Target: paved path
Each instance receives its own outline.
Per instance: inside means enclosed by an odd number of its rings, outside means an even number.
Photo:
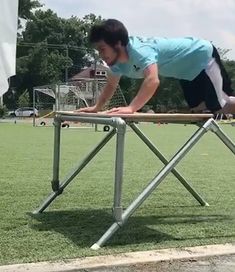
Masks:
[[[192,272],[196,271],[205,272],[213,271],[214,272],[235,272],[234,261],[235,263],[235,257],[230,257],[228,263],[234,267],[230,270],[229,266],[225,265],[225,269],[219,268],[222,270],[203,270],[203,260],[196,263],[201,266],[200,270],[196,269],[197,270],[187,270],[187,265],[192,268],[192,263],[196,261],[199,258],[205,258],[205,262],[207,262],[214,256],[216,260],[220,256],[231,255],[235,255],[235,244],[226,244],[224,245],[214,245],[177,249],[167,249],[150,251],[138,252],[104,256],[89,257],[70,260],[66,260],[66,262],[56,262],[52,263],[48,262],[35,263],[0,266],[0,272],[32,272],[73,272],[77,271],[108,272],[127,272],[132,271],[141,272],[139,271],[157,272],[156,267],[160,264],[162,269],[163,269],[163,265],[167,265],[175,263],[177,269],[173,270],[166,268],[168,272],[174,272],[178,271],[185,272],[189,271]],[[179,269],[179,265],[183,262],[183,266]],[[134,267],[132,266],[135,265],[135,270],[129,270]],[[168,262],[160,263],[163,261],[167,261]],[[140,267],[143,270],[138,270]],[[228,258],[227,256],[222,258]],[[173,265],[171,269],[174,269]],[[146,266],[146,270],[143,269]],[[156,270],[150,270],[151,268]],[[159,270],[163,272],[165,270]],[[186,268],[186,270],[182,269]]]

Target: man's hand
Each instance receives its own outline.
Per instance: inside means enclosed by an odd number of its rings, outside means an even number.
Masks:
[[[127,107],[119,107],[113,108],[107,111],[106,113],[109,114],[133,114],[134,112],[133,108],[129,106],[125,106]]]
[[[90,113],[94,113],[98,112],[98,110],[96,106],[89,106],[91,107],[87,107],[81,108],[77,110],[75,110],[75,112],[79,112]]]
[[[90,113],[96,113],[100,111],[108,100],[112,97],[115,91],[117,86],[120,79],[120,76],[109,75],[107,79],[107,83],[106,83],[104,88],[101,93],[101,94],[96,102],[96,103],[94,106],[82,108],[74,111],[79,113],[81,113],[79,112]]]

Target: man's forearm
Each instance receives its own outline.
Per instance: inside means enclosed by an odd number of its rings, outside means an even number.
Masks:
[[[140,88],[140,89],[135,97],[132,101],[129,106],[132,107],[132,108],[134,112],[138,110],[144,106],[150,99],[153,96],[157,89],[160,83],[158,79],[149,77],[151,78],[146,78],[143,82]]]

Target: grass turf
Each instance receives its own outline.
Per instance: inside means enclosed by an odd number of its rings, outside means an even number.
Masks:
[[[35,128],[25,124],[1,124],[0,126],[0,150],[1,156],[0,173],[0,260],[1,264],[29,262],[48,260],[56,260],[101,254],[110,254],[120,252],[220,243],[233,242],[235,237],[235,189],[234,156],[213,133],[207,133],[177,167],[177,168],[193,186],[209,203],[211,207],[201,207],[196,201],[182,186],[174,176],[170,174],[158,188],[130,218],[125,226],[114,235],[104,248],[97,252],[89,248],[106,230],[112,222],[113,180],[114,173],[115,139],[110,142],[51,205],[45,212],[36,216],[31,213],[45,198],[51,192],[50,183],[52,175],[53,128]],[[123,194],[123,203],[124,209],[138,194],[162,166],[160,162],[136,136],[133,132],[127,131],[126,143]],[[102,132],[96,132],[92,129],[62,129],[61,167],[61,177],[64,177],[71,168],[86,155],[89,150],[106,134]],[[169,159],[174,153],[197,128],[192,125],[159,125],[147,124],[140,127]],[[223,125],[222,129],[233,139],[235,139],[235,128],[229,125]]]

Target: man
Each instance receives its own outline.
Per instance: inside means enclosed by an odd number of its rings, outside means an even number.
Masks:
[[[114,19],[108,19],[100,24],[93,26],[90,32],[89,39],[90,43],[98,50],[100,56],[109,66],[111,71],[107,79],[107,83],[103,91],[94,106],[80,109],[79,112],[98,112],[113,95],[122,75],[132,78],[143,78],[143,82],[137,94],[128,106],[110,109],[108,113],[130,114],[135,112],[142,108],[155,93],[160,83],[158,75],[176,78],[180,81],[186,101],[193,112],[200,112],[204,110],[208,110],[214,113],[235,113],[235,97],[231,96],[233,91],[231,87],[231,82],[222,64],[218,53],[215,47],[208,41],[190,37],[170,39],[164,38],[151,38],[147,39],[139,37],[129,37],[128,32],[124,25],[119,21]]]

